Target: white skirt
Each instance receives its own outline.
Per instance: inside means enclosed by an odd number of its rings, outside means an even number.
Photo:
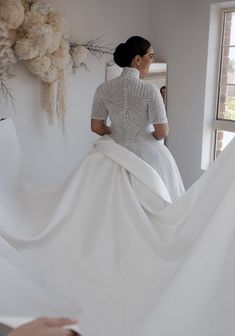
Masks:
[[[234,335],[235,284],[235,221],[234,210],[235,188],[235,140],[231,143],[206,173],[179,199],[172,204],[168,191],[160,176],[144,161],[106,137],[98,141],[89,155],[60,188],[37,188],[21,180],[21,191],[17,197],[7,193],[5,187],[0,190],[1,203],[0,208],[0,315],[27,316],[54,315],[78,316],[83,336],[209,336]]]

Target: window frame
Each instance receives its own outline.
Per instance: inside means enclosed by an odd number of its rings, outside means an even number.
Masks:
[[[235,134],[235,120],[231,120],[221,119],[218,117],[219,113],[220,99],[220,93],[221,87],[222,85],[227,86],[228,86],[232,83],[228,84],[222,83],[221,76],[222,78],[223,56],[223,51],[225,47],[230,48],[228,47],[234,46],[235,48],[235,45],[231,45],[225,46],[224,43],[224,37],[225,33],[224,29],[225,25],[225,17],[226,13],[234,13],[235,15],[235,7],[230,7],[232,8],[225,8],[221,9],[220,30],[219,50],[218,55],[218,67],[217,80],[216,87],[217,85],[216,100],[216,104],[215,113],[212,125],[213,129],[214,136],[212,137],[214,138],[213,145],[213,159],[217,158],[216,157],[217,147],[216,135],[218,131],[224,131],[231,132]]]

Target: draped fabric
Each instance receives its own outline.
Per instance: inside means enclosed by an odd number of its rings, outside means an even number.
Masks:
[[[230,144],[209,169],[182,197],[172,204],[167,190],[162,180],[152,167],[108,137],[104,137],[97,142],[92,150],[62,186],[46,187],[32,185],[19,173],[14,179],[16,190],[4,174],[4,180],[0,179],[0,270],[1,274],[0,291],[0,315],[26,316],[53,315],[78,316],[83,336],[199,336],[232,336],[235,332],[234,318],[235,296],[234,286],[235,232],[234,200],[235,194],[235,140]]]

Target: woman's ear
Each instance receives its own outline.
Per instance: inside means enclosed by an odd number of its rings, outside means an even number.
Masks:
[[[141,63],[141,56],[140,55],[136,55],[133,60],[132,63],[134,65],[138,67]]]

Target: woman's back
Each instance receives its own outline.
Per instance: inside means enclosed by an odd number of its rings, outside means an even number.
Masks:
[[[168,150],[164,145],[162,141],[157,141],[151,133],[151,125],[162,124],[167,123],[165,108],[159,89],[153,85],[139,79],[139,72],[136,68],[125,67],[121,75],[113,80],[104,83],[99,86],[96,92],[93,104],[91,118],[94,119],[106,120],[108,116],[111,121],[111,136],[115,142],[126,148],[141,158],[156,170],[161,177],[170,193],[172,200],[177,199],[182,193],[184,189],[178,169],[173,158]]]
[[[140,142],[142,138],[152,138],[150,131],[150,125],[167,122],[165,110],[159,90],[152,85],[139,79],[139,72],[137,69],[125,67],[120,76],[99,86],[97,90],[93,105],[92,118],[106,119],[108,115],[112,123],[111,127],[112,131],[111,135],[115,142],[131,150],[136,141]]]

